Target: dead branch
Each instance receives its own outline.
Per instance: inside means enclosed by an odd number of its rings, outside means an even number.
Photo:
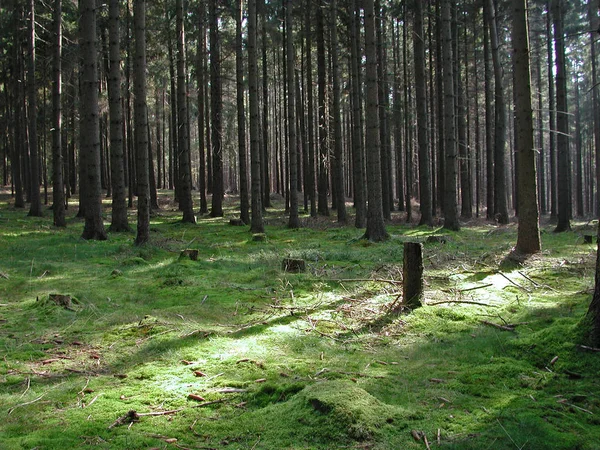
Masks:
[[[207,406],[215,404],[223,403],[226,400],[222,399],[217,399],[219,400],[210,401],[202,403],[192,406],[192,408],[198,408]],[[244,392],[246,391],[244,390],[243,390]]]
[[[139,417],[138,413],[134,410],[130,410],[124,415],[120,417],[107,428],[111,429],[117,426],[123,425],[127,423],[132,424],[139,421]]]
[[[444,301],[440,301],[432,303],[427,303],[427,306],[434,306],[442,304],[450,303],[461,304],[469,304],[483,306],[495,308],[499,306],[495,305],[484,303],[472,301],[456,300],[446,300]]]
[[[184,410],[186,408],[178,408],[180,409],[162,411],[143,413],[137,413],[138,417],[147,416],[159,416],[175,414],[176,413]]]
[[[385,279],[377,278],[366,278],[364,279],[334,279],[330,281],[332,281],[340,283],[347,282],[369,282],[386,283],[390,284],[394,286],[402,285],[402,281]]]
[[[512,280],[502,272],[498,271],[497,273],[503,277],[512,284],[522,290],[529,293],[531,292],[531,290],[517,283]]]
[[[515,332],[514,327],[502,325],[492,322],[484,320],[480,322],[482,323],[496,328],[497,328],[501,330]]]
[[[31,401],[16,405],[8,410],[8,415],[9,415],[16,409],[20,407],[26,406],[34,403],[40,400],[44,397],[45,393]]]
[[[579,347],[585,350],[586,350],[594,352],[600,352],[600,348],[586,346],[584,345],[579,345]]]

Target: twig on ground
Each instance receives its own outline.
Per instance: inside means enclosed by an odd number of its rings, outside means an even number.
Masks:
[[[20,407],[23,407],[34,403],[42,399],[45,395],[45,393],[31,401],[16,405],[8,410],[8,415],[9,415],[16,409]]]
[[[443,301],[440,301],[432,303],[427,303],[427,306],[434,306],[447,303],[468,304],[483,306],[497,308],[495,307],[499,307],[496,305],[479,302],[472,301],[456,300],[447,300]]]
[[[103,395],[104,394],[100,393],[98,394],[91,400],[89,404],[82,406],[82,408],[85,408],[90,406],[97,400],[99,396]]]
[[[482,323],[505,331],[509,331],[514,332],[514,327],[502,325],[492,322],[484,320],[480,322]]]
[[[579,345],[580,348],[594,352],[600,352],[600,348],[592,347],[584,345]]]
[[[521,271],[518,271],[518,273],[524,277],[526,279],[531,282],[534,286],[538,287],[541,285],[535,281],[526,274]]]
[[[371,282],[386,283],[394,285],[392,286],[397,286],[402,284],[402,281],[396,280],[385,279],[377,278],[368,278],[360,279],[362,278],[359,278],[355,279],[333,279],[332,281],[340,283],[347,282]]]
[[[159,416],[175,414],[176,413],[184,410],[186,408],[178,408],[180,409],[162,411],[143,413],[138,413],[137,415],[138,417],[147,416]]]
[[[28,391],[30,387],[30,377],[27,377],[27,383],[25,391],[23,392],[19,398],[19,399],[23,398]]]
[[[217,399],[219,400],[210,401],[198,404],[191,407],[192,408],[198,408],[221,403],[225,402],[225,400],[223,399]],[[241,390],[245,392],[247,391],[243,390]]]
[[[503,277],[512,284],[522,290],[529,293],[531,292],[531,290],[519,284],[512,280],[502,272],[498,271],[497,273]]]

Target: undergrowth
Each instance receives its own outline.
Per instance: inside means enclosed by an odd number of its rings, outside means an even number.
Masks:
[[[442,230],[405,225],[399,218],[387,225],[392,239],[379,245],[360,240],[361,230],[337,226],[332,219],[302,217],[303,228],[287,230],[281,209],[267,212],[266,242],[255,242],[247,227],[230,226],[227,220],[235,215],[233,200],[223,220],[200,217],[197,225],[183,225],[175,208],[158,210],[152,217],[150,244],[140,248],[133,246],[134,234],[110,234],[106,242],[81,241],[82,221],[71,218],[66,229],[53,228],[50,210],[44,218],[28,218],[25,211],[10,208],[7,195],[0,198],[0,411],[0,449],[137,448],[324,449],[340,448],[411,449],[595,449],[600,441],[599,355],[586,349],[582,322],[591,297],[596,249],[580,237],[592,225],[579,223],[573,232],[553,234],[549,225],[542,230],[543,252],[512,268],[501,265],[516,240],[516,224],[501,227],[483,222],[468,223],[459,233],[447,233],[445,243],[424,243],[426,306],[393,314],[392,307],[401,304],[403,242],[442,234]],[[305,273],[283,272],[283,258],[305,259]],[[198,249],[198,260],[179,256],[184,249]],[[57,304],[49,295],[67,296],[69,305]]]

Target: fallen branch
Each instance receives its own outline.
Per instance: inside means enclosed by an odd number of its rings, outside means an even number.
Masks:
[[[531,292],[531,290],[517,283],[512,280],[502,272],[498,271],[497,273],[503,277],[512,284],[522,290],[529,293]]]
[[[514,332],[514,327],[502,325],[488,321],[484,320],[480,322],[482,323],[505,331],[509,331]]]
[[[8,410],[8,415],[9,415],[16,409],[20,407],[26,406],[34,403],[40,400],[44,397],[45,394],[42,394],[42,395],[35,399],[31,401],[16,405]]]
[[[489,284],[486,284],[469,288],[462,289],[457,292],[466,292],[481,289],[493,286],[493,284],[491,283],[487,283]]]
[[[163,411],[154,412],[142,413],[138,413],[137,415],[138,417],[147,416],[160,416],[174,414],[178,412],[182,411],[186,408],[179,408],[179,409]]]
[[[97,394],[90,402],[90,403],[84,406],[81,407],[84,408],[91,406],[96,400],[97,400],[99,396],[104,395],[101,393],[99,394]]]
[[[219,399],[217,400],[205,402],[197,405],[192,406],[192,408],[198,408],[207,406],[215,404],[223,403],[226,400],[222,399]],[[245,390],[244,391],[245,393]]]
[[[367,278],[363,279],[333,279],[332,281],[341,283],[346,282],[371,282],[386,283],[391,284],[395,286],[401,285],[402,281],[386,279],[374,278],[372,279]]]
[[[526,279],[531,282],[534,286],[538,287],[541,285],[535,281],[526,274],[520,271],[517,272],[524,277]]]
[[[126,423],[132,424],[139,421],[139,417],[138,413],[134,410],[130,410],[124,415],[120,417],[107,428],[111,429],[117,426],[123,425]]]
[[[586,346],[584,345],[579,345],[580,348],[594,352],[600,352],[600,348]]]
[[[440,301],[432,303],[427,303],[427,306],[434,306],[442,304],[450,303],[457,304],[469,304],[482,306],[491,307],[495,308],[499,306],[485,303],[472,301],[458,300],[446,300],[444,301]]]

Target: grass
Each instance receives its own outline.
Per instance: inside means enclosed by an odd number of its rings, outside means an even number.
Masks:
[[[424,244],[427,307],[392,315],[390,311],[400,292],[403,241],[423,238],[442,231],[403,224],[399,218],[387,226],[392,238],[383,245],[360,241],[361,230],[337,226],[333,219],[302,217],[302,229],[287,230],[281,209],[267,213],[266,242],[254,242],[247,228],[227,225],[236,212],[232,201],[224,219],[199,218],[198,225],[182,225],[177,211],[167,204],[152,219],[150,244],[141,248],[133,246],[134,234],[110,234],[108,242],[81,241],[82,221],[72,218],[64,231],[53,228],[49,210],[45,218],[28,218],[25,211],[12,209],[5,194],[0,201],[0,449],[108,448],[113,449],[181,448],[278,449],[424,449],[424,436],[432,449],[595,449],[600,441],[599,354],[585,351],[582,320],[590,300],[594,276],[595,246],[583,244],[581,234],[593,225],[577,222],[574,232],[554,234],[549,224],[542,229],[543,251],[519,267],[506,268],[502,263],[516,241],[516,225],[501,227],[475,221],[449,236],[447,244]],[[284,257],[305,258],[308,271],[298,274],[283,273],[281,263]],[[48,297],[54,293],[69,295],[74,299],[70,310],[56,305]],[[140,415],[137,422],[112,425],[132,409]],[[179,257],[181,249],[199,249],[198,261]],[[483,322],[513,326],[514,331],[503,330]]]

